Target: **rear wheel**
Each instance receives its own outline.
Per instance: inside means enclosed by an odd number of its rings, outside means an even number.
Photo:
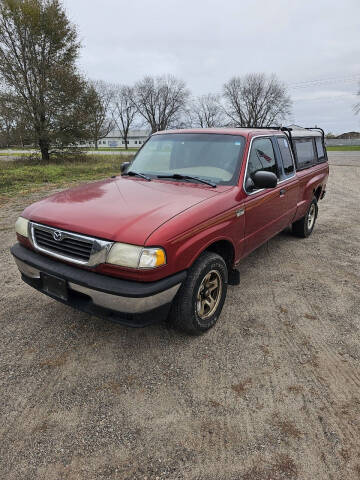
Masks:
[[[306,214],[304,217],[297,221],[292,224],[292,230],[293,234],[299,237],[305,238],[309,236],[312,232],[314,228],[318,213],[318,207],[316,198],[314,197],[310,204]]]
[[[204,252],[196,261],[189,270],[187,278],[179,290],[174,300],[170,313],[169,320],[174,327],[191,334],[197,335],[202,333],[214,326],[222,310],[226,295],[227,290],[228,274],[226,263],[220,255],[210,252]]]

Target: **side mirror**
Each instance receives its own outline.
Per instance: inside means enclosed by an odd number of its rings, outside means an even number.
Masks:
[[[277,185],[278,179],[276,175],[272,172],[264,171],[256,171],[252,176],[252,180],[255,188],[262,189],[271,188],[275,188]]]
[[[129,166],[131,162],[123,162],[120,167],[121,174],[122,173],[124,173],[127,169]]]

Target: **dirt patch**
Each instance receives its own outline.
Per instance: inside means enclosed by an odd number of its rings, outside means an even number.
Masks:
[[[302,386],[298,385],[292,385],[288,387],[288,391],[295,394],[301,394],[303,391],[304,390]]]
[[[293,459],[286,455],[279,455],[279,457],[275,459],[274,463],[266,467],[262,468],[258,466],[253,467],[250,471],[244,474],[241,478],[241,480],[279,480],[283,479],[292,480],[296,480],[298,477],[298,469]]]
[[[247,390],[252,383],[252,379],[250,377],[242,382],[235,384],[231,386],[232,389],[237,395],[242,396]]]
[[[287,437],[291,437],[297,439],[301,437],[301,432],[292,421],[284,419],[279,418],[277,414],[273,419],[273,425],[279,429],[281,433],[282,434]]]

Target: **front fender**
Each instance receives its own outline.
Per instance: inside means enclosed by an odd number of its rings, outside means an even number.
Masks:
[[[245,220],[245,216],[237,217],[236,210],[232,210],[201,224],[173,239],[171,243],[173,248],[174,258],[175,261],[174,266],[175,271],[189,268],[199,256],[204,251],[211,245],[219,241],[226,241],[232,246],[234,253],[234,260],[240,257],[242,251],[244,234]]]

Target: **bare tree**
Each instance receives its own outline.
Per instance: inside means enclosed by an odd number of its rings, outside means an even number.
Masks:
[[[25,143],[29,144],[33,144],[33,140],[34,136],[31,128],[31,124],[26,120],[26,116],[22,110],[22,99],[17,96],[12,90],[2,87],[4,88],[0,88],[0,145],[8,147],[11,145],[19,145],[24,146]]]
[[[19,114],[15,95],[9,91],[0,91],[0,131],[2,139],[1,143],[7,147],[10,146],[14,131],[16,127],[19,118]]]
[[[191,123],[193,127],[207,128],[218,127],[223,126],[225,121],[223,108],[220,101],[220,96],[216,94],[209,94],[200,96],[193,100],[190,107],[190,111]]]
[[[78,42],[76,29],[69,21],[59,0],[0,0],[0,76],[6,85],[12,88],[22,103],[22,110],[33,130],[44,160],[48,160],[51,146],[55,144],[59,146],[75,142],[80,132],[79,126],[82,122],[84,112],[79,107],[83,99],[85,83],[77,73],[75,64],[80,46]],[[75,130],[71,132],[70,127],[75,125]]]
[[[184,111],[189,96],[189,92],[184,82],[170,75],[155,77],[146,76],[140,81],[136,83],[133,92],[133,102],[139,113],[149,125],[153,132],[166,129],[176,124],[179,120],[181,115]]]
[[[25,118],[20,114],[17,120],[16,124],[12,132],[11,140],[13,145],[24,147],[26,145],[34,145],[34,135],[30,125],[26,122]]]
[[[359,114],[360,112],[360,102],[356,104],[355,103],[354,110],[355,114]],[[359,89],[357,93],[357,94],[360,98],[360,83],[359,85]]]
[[[89,89],[89,93],[91,101],[89,116],[89,125],[88,127],[91,138],[95,145],[95,149],[98,150],[98,143],[100,139],[107,136],[111,132],[114,127],[114,121],[112,118],[111,111],[114,94],[114,90],[113,86],[103,81],[99,80],[90,82]]]
[[[121,86],[115,87],[115,92],[113,102],[113,115],[114,121],[122,136],[124,140],[125,144],[125,149],[128,149],[128,136],[130,128],[134,121],[137,111],[137,109],[133,101],[134,95],[132,87],[126,86]]]
[[[328,132],[327,134],[326,132],[325,138],[330,139],[336,138],[336,134],[335,136],[332,132]]]
[[[234,77],[225,84],[223,94],[225,101],[225,112],[229,119],[229,123],[233,126],[238,127],[253,127],[260,126],[267,127],[276,124],[280,124],[290,112],[291,100],[287,93],[285,86],[273,75],[268,77],[264,74],[249,74],[243,77]]]

